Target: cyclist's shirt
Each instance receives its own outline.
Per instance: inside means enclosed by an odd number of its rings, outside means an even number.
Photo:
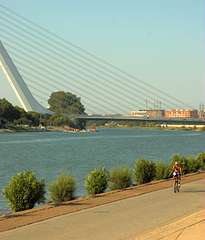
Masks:
[[[180,176],[181,174],[181,167],[180,166],[174,165],[173,168],[173,176]]]

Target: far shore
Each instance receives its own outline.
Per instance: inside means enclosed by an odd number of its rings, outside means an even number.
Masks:
[[[169,125],[163,126],[165,125],[146,126],[137,126],[121,125],[112,125],[108,126],[100,125],[102,126],[97,126],[97,128],[129,128],[127,129],[131,128],[138,129],[136,128],[151,129],[168,130],[179,130],[196,131],[205,131],[205,125]]]
[[[121,128],[134,129],[138,129],[136,128],[145,129],[149,129],[168,130],[172,130],[179,131],[183,130],[188,131],[205,131],[205,126],[199,125],[167,125],[145,126],[133,126],[117,124],[118,125],[103,125],[97,126],[98,129],[102,128],[113,129],[111,128],[116,128],[123,129]],[[5,128],[1,129],[0,127],[0,134],[3,133],[9,133],[28,132],[62,132],[64,131],[64,127],[60,127],[54,126],[53,127],[49,127],[42,129],[37,127],[21,128],[11,129]]]
[[[23,128],[24,127],[20,128],[12,129],[7,128],[3,128],[1,129],[0,127],[0,133],[11,133],[26,132],[62,132],[64,128],[62,127],[54,127],[44,128],[42,129],[37,127],[33,127]]]
[[[10,133],[25,132],[44,132],[47,130],[33,129],[0,129],[0,134],[3,133]]]

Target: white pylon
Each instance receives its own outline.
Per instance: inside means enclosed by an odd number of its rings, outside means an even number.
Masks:
[[[12,88],[20,102],[23,108],[26,112],[31,111],[32,111],[44,114],[52,114],[52,112],[47,109],[37,102],[37,101],[33,96],[22,77],[19,72],[17,68],[9,55],[2,42],[0,40],[0,66],[2,69],[4,73]]]

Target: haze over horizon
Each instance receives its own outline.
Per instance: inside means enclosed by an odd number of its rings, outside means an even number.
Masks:
[[[64,0],[51,2],[47,0],[42,1],[14,0],[0,0],[0,3],[21,15],[79,46],[130,73],[146,82],[151,84],[196,107],[201,103],[205,103],[204,94],[205,84],[204,80],[205,32],[204,26],[205,14],[205,3],[201,0],[193,1],[189,0],[173,1],[165,1],[161,0],[149,1],[137,1],[131,0],[125,3],[114,0],[110,1],[106,0],[99,3],[93,0],[89,1],[68,1]],[[1,70],[0,75],[0,98],[6,97],[15,104],[19,104]]]

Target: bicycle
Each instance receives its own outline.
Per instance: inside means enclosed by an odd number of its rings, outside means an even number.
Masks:
[[[175,194],[177,192],[179,192],[180,186],[180,177],[181,176],[177,175],[175,176],[174,177],[174,186],[173,186]]]

